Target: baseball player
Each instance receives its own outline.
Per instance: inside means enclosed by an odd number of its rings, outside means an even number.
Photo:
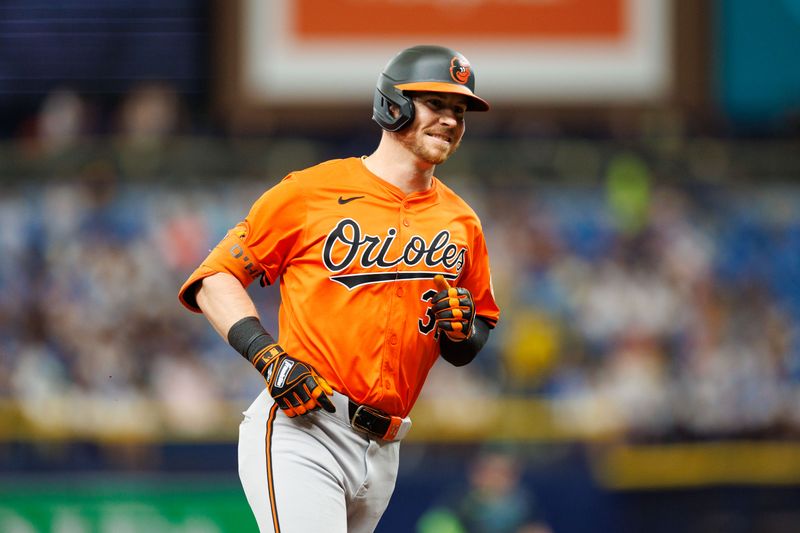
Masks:
[[[473,209],[432,174],[457,148],[464,134],[466,111],[486,111],[489,104],[474,94],[475,75],[464,55],[440,46],[414,46],[395,55],[378,78],[372,117],[383,129],[379,147],[369,156],[328,161],[290,174],[256,200],[246,218],[230,231],[180,289],[179,298],[188,309],[204,313],[216,331],[263,375],[267,387],[244,414],[239,441],[239,474],[248,500],[261,530],[285,533],[373,532],[388,504],[397,476],[399,443],[411,426],[409,415],[429,371],[439,356],[457,367],[469,363],[485,343],[500,314],[492,293],[487,250],[480,222]],[[280,277],[279,339],[264,330],[246,288],[255,278],[271,285]]]

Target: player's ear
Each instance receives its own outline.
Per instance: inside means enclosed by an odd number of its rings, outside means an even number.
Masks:
[[[394,104],[390,104],[389,107],[389,111],[394,118],[396,118],[400,116],[400,107]]]

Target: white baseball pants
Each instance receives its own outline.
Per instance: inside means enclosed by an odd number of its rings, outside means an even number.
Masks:
[[[373,533],[388,504],[395,485],[399,461],[399,441],[391,442],[372,439],[352,429],[348,422],[348,397],[335,392],[333,397],[336,413],[319,410],[304,416],[288,418],[275,403],[265,389],[244,413],[239,436],[239,474],[247,498],[261,532],[290,533]]]

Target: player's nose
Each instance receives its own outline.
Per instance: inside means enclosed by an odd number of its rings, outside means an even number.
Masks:
[[[439,114],[439,120],[440,124],[446,125],[452,127],[458,124],[458,117],[455,111],[451,108],[443,108]]]

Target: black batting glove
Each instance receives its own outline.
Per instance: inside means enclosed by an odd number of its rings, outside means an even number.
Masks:
[[[309,365],[291,357],[277,344],[272,344],[259,351],[253,358],[253,364],[265,378],[269,392],[281,409],[290,417],[301,415],[317,410],[321,407],[331,413],[335,412],[335,407],[329,397],[333,394],[333,390],[326,380],[321,376]]]

